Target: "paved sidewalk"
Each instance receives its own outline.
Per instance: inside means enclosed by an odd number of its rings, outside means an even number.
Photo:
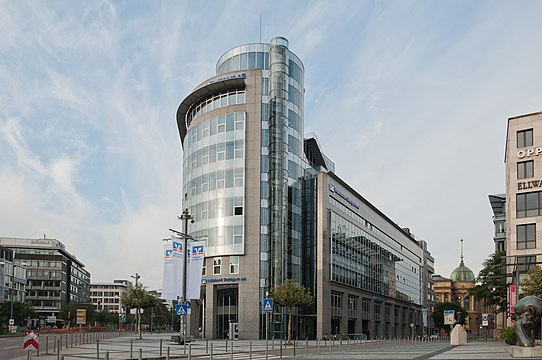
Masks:
[[[267,359],[284,359],[303,358],[310,360],[335,360],[366,359],[383,360],[387,359],[412,360],[475,359],[513,359],[508,351],[510,347],[503,342],[471,342],[463,346],[450,346],[448,342],[440,341],[426,342],[412,342],[407,340],[383,341],[366,342],[333,342],[299,341],[295,349],[291,346],[280,348],[280,341],[269,342]],[[141,354],[141,359],[165,359],[168,351],[170,359],[177,359],[188,358],[188,352],[193,359],[212,359],[218,360],[265,359],[266,341],[262,340],[253,341],[197,340],[186,346],[170,343],[171,334],[144,334],[143,340],[139,339],[135,336],[126,336],[102,340],[98,344],[95,342],[62,349],[60,354],[50,352],[48,356],[42,352],[38,360],[54,360],[64,358],[64,360],[83,359],[121,359],[139,359]],[[18,360],[26,359],[22,357]]]

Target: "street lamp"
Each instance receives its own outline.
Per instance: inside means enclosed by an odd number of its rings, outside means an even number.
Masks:
[[[182,234],[184,250],[183,279],[183,287],[182,291],[181,304],[186,304],[187,296],[186,292],[187,288],[186,284],[187,280],[187,261],[188,253],[187,248],[189,238],[191,238],[188,234],[188,222],[194,223],[195,221],[192,215],[191,216],[187,207],[177,219],[184,222],[184,234]],[[187,335],[189,336],[189,330],[186,325],[186,315],[182,317],[181,322],[183,340],[183,344],[185,344]],[[175,232],[179,234],[179,232]]]
[[[136,317],[137,327],[137,331],[141,339],[141,334],[140,315],[140,305],[138,300],[137,312]],[[136,289],[138,285],[138,281],[141,277],[137,272],[134,277],[133,275],[130,277],[135,279],[135,283]]]

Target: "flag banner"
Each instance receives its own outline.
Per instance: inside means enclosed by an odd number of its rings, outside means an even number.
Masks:
[[[183,296],[184,268],[184,258],[185,254],[184,250],[185,248],[184,244],[185,240],[173,235],[171,239],[172,245],[172,269],[173,279],[172,294],[174,297],[173,299]]]
[[[187,299],[200,299],[201,281],[202,275],[203,263],[205,259],[204,251],[205,241],[194,241],[190,243],[189,259],[187,277]]]
[[[161,298],[167,300],[172,300],[176,299],[176,295],[174,295],[173,274],[172,251],[172,243],[171,239],[164,243],[163,264],[162,292]]]

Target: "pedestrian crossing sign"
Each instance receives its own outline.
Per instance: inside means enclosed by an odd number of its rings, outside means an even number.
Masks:
[[[271,298],[265,298],[263,304],[263,309],[264,313],[272,313],[273,309],[273,299]]]

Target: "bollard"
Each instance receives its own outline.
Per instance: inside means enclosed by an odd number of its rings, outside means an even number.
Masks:
[[[294,339],[293,350],[293,357],[296,357],[296,342]]]
[[[166,360],[169,360],[170,358],[170,348],[168,345],[166,355]]]
[[[282,359],[282,339],[280,339],[280,354],[279,352],[280,356],[280,359]]]
[[[275,338],[273,336],[272,343],[272,348],[274,351],[274,342]]]
[[[230,360],[233,360],[234,343],[232,340],[230,347]]]
[[[62,348],[62,337],[60,334],[59,339],[59,352]]]
[[[55,334],[53,341],[53,353],[54,353],[58,352],[56,351],[57,339]]]
[[[305,342],[306,348],[305,355],[308,355],[308,338],[306,338],[306,344]]]
[[[320,339],[318,339],[317,342],[317,349],[319,355],[320,352]]]
[[[228,338],[226,338],[225,345],[225,351],[228,352]]]
[[[61,351],[60,342],[62,340],[58,339],[57,342],[57,359],[59,359],[60,351]]]
[[[163,343],[163,339],[160,339],[160,356],[162,356],[162,351]]]
[[[210,350],[210,355],[209,359],[212,360],[213,360],[213,343],[211,343]]]
[[[339,341],[339,352],[342,352],[342,337]]]
[[[130,342],[130,358],[134,357],[133,356],[133,339],[131,339]]]
[[[62,360],[64,360],[64,355],[63,355],[59,358]]]
[[[185,356],[187,352],[186,349],[187,351],[186,344],[186,337],[184,337],[183,340],[183,353]]]
[[[138,359],[141,360],[143,359],[142,352],[142,348],[139,348],[139,355]]]
[[[208,354],[209,344],[208,339],[206,339],[206,345],[205,349],[206,347],[206,352],[204,353]]]
[[[191,342],[188,346],[188,360],[191,360],[191,356],[192,348],[191,350],[192,345]]]
[[[49,347],[48,338],[46,335],[45,340],[45,347],[46,355],[48,355],[48,349]]]
[[[250,341],[249,346],[249,360],[252,360],[252,341]]]
[[[105,356],[105,360],[109,360],[109,351],[106,351]]]
[[[96,353],[97,355],[97,359],[100,359],[99,350],[99,340],[96,340],[96,349],[97,353]]]

